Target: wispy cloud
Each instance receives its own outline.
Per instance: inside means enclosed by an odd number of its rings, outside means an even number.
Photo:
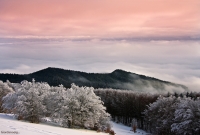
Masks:
[[[193,90],[198,91],[200,79],[200,40],[154,40],[150,41],[126,40],[113,40],[89,39],[85,40],[79,39],[76,40],[72,39],[42,39],[38,40],[32,39],[13,39],[9,41],[10,44],[0,45],[0,57],[1,55],[0,64],[0,72],[27,73],[33,72],[48,67],[58,67],[62,68],[90,72],[110,72],[116,69],[122,69],[136,73],[154,77],[164,80],[187,85]]]

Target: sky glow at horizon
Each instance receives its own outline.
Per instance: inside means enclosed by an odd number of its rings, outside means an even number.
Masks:
[[[181,2],[177,0],[127,0],[126,1],[117,0],[43,0],[0,0],[0,73],[30,73],[48,67],[53,67],[90,72],[110,72],[116,69],[121,69],[158,78],[164,80],[185,84],[195,91],[200,91],[200,7],[200,0],[182,0]]]

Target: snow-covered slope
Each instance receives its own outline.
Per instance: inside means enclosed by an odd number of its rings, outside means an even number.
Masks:
[[[27,122],[15,120],[13,117],[13,115],[8,114],[4,114],[0,113],[0,133],[3,134],[11,134],[30,135],[109,135],[106,133],[98,133],[94,131],[87,130],[81,129],[71,129],[54,126],[46,124],[35,124]],[[147,134],[145,132],[141,130],[137,130],[137,133],[132,133],[134,132],[130,131],[130,127],[125,126],[120,124],[117,124],[113,122],[112,125],[113,125],[113,129],[116,133],[116,135],[143,135]]]
[[[118,124],[114,122],[112,122],[112,127],[113,125],[112,129],[115,131],[116,135],[144,135],[148,134],[144,131],[140,129],[137,129],[135,134],[133,131],[129,131],[131,130],[131,127],[126,126],[122,124]]]

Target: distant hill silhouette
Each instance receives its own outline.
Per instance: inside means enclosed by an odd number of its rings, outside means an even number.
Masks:
[[[24,80],[32,81],[32,77],[33,78],[38,82],[46,82],[50,85],[55,86],[62,84],[66,87],[69,88],[73,82],[74,84],[81,86],[91,86],[95,88],[103,88],[124,89],[128,90],[145,91],[150,91],[154,90],[159,91],[180,91],[187,91],[188,89],[186,86],[169,82],[150,77],[145,76],[143,75],[139,75],[134,73],[128,72],[118,69],[110,73],[87,73],[78,71],[66,70],[58,68],[52,68],[51,67],[29,74],[19,75],[21,74],[0,74],[0,80],[4,81],[8,80],[13,83],[19,83]]]

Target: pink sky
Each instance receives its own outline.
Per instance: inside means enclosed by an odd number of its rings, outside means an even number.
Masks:
[[[200,85],[200,0],[0,0],[0,73],[30,73],[48,67],[55,67],[74,70],[90,72],[111,72],[116,69],[121,69],[177,83],[184,84],[198,92]]]
[[[103,37],[147,37],[156,36],[154,37],[163,36],[182,36],[199,37],[200,33],[200,0],[0,0],[0,36],[25,36],[29,35],[36,36],[80,36]]]

